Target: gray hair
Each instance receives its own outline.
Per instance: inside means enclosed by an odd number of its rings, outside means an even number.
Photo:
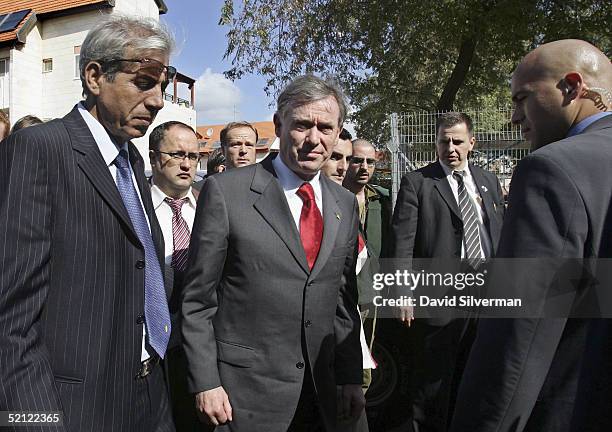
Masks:
[[[339,125],[343,125],[347,112],[347,107],[344,96],[342,92],[335,82],[317,77],[309,74],[300,76],[296,78],[284,88],[278,97],[277,102],[277,112],[283,117],[287,108],[294,108],[318,101],[326,98],[330,96],[334,97],[338,104],[340,113],[339,116]]]
[[[114,14],[90,30],[81,46],[79,61],[80,76],[85,97],[88,92],[85,82],[85,69],[88,64],[93,61],[103,62],[123,58],[128,48],[132,49],[137,53],[143,53],[150,50],[157,50],[170,55],[174,48],[174,38],[169,29],[158,21],[152,18]],[[115,75],[120,69],[120,62],[110,64],[105,71],[108,80],[112,81]]]

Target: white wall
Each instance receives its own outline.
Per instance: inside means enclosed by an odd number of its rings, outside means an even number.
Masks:
[[[6,70],[7,74],[2,78],[0,78],[0,108],[10,108],[10,73],[11,75],[10,66],[10,48],[0,48],[0,59],[6,60]]]
[[[145,169],[147,170],[151,169],[148,156],[148,137],[151,131],[158,125],[170,120],[179,121],[191,126],[196,130],[196,111],[192,109],[165,101],[164,108],[160,111],[159,111],[153,124],[149,128],[146,134],[141,138],[133,140],[133,142],[140,152],[145,162]]]
[[[104,17],[110,13],[110,9],[105,10],[84,12],[80,14],[55,18],[44,21],[43,26],[43,58],[53,58],[53,72],[42,74],[43,89],[42,98],[42,108],[44,118],[51,118],[62,117],[71,110],[74,105],[82,99],[82,88],[80,79],[75,77],[74,69],[75,65],[74,47],[81,45],[89,30]]]
[[[10,116],[11,124],[22,117],[29,114],[40,117],[44,117],[41,105],[42,89],[42,79],[41,75],[42,67],[42,50],[41,27],[39,22],[30,32],[27,36],[26,43],[18,49],[12,49],[10,55]]]
[[[116,0],[114,10],[117,12],[133,15],[137,15],[145,17],[149,17],[159,19],[159,10],[154,0]]]

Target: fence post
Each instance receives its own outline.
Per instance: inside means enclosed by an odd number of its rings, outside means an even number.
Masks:
[[[392,166],[392,206],[394,208],[401,180],[401,173],[399,165],[400,141],[398,121],[398,114],[393,112],[390,116],[391,140],[387,143],[387,147],[391,154]]]

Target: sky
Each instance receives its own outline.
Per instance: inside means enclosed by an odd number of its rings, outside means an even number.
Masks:
[[[265,79],[254,74],[246,74],[242,79],[232,82],[224,77],[223,72],[231,67],[231,60],[222,60],[226,47],[226,34],[229,28],[218,25],[223,0],[164,0],[168,8],[168,13],[159,17],[167,24],[176,36],[177,49],[170,62],[182,73],[197,80],[195,85],[196,91],[195,96],[198,126],[227,123],[236,120],[243,120],[252,122],[271,120],[274,112],[274,105],[268,105],[274,100],[264,93]],[[179,91],[179,97],[184,97],[188,94],[185,84],[183,91]]]

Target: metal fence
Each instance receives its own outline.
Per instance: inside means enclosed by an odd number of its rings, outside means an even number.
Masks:
[[[476,144],[470,158],[471,162],[496,174],[500,180],[502,186],[507,186],[517,162],[529,152],[529,146],[523,139],[519,128],[513,125],[510,120],[512,111],[509,107],[489,110],[473,111],[465,111],[473,119]],[[391,170],[393,199],[394,203],[400,185],[401,177],[406,173],[420,168],[437,160],[435,145],[435,121],[440,112],[417,111],[404,113],[394,113],[390,115],[391,139],[387,146],[391,154],[392,165]]]

